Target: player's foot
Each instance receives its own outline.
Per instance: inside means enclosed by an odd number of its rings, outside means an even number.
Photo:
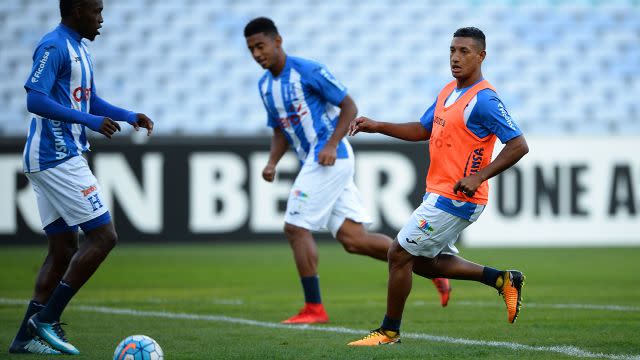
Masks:
[[[78,349],[70,343],[66,338],[60,322],[48,323],[40,322],[38,318],[38,314],[34,314],[28,321],[28,326],[29,330],[33,335],[38,337],[43,340],[56,350],[66,354],[77,355],[80,353]]]
[[[304,324],[323,323],[327,323],[329,320],[328,316],[322,304],[312,304],[306,303],[299,313],[281,322],[287,324]]]
[[[448,303],[450,296],[450,294],[452,289],[450,285],[449,280],[446,278],[433,278],[432,281],[436,287],[440,295],[440,299],[441,305],[442,307],[446,307]]]
[[[58,355],[62,354],[61,352],[56,350],[51,347],[45,342],[37,338],[33,338],[26,341],[22,341],[14,340],[9,349],[9,353],[19,354],[20,353],[24,354],[26,353],[43,354],[54,355]]]
[[[503,283],[502,287],[497,291],[501,294],[506,304],[508,315],[508,322],[513,323],[517,320],[522,303],[522,287],[524,286],[525,278],[521,271],[513,270],[507,270],[502,274]]]
[[[401,342],[399,332],[397,332],[381,329],[383,328],[379,328],[371,331],[368,335],[363,338],[359,340],[354,341],[347,344],[349,346],[368,346],[389,345]]]

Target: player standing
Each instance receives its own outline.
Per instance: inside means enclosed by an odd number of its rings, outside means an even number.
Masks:
[[[110,138],[121,126],[113,120],[129,122],[137,131],[140,127],[147,129],[147,135],[151,135],[153,123],[146,115],[132,112],[111,105],[97,95],[94,82],[92,61],[82,37],[93,41],[101,29],[103,4],[101,0],[60,0],[61,24],[43,37],[34,52],[32,71],[24,86],[27,92],[27,108],[33,115],[24,151],[24,170],[35,191],[42,224],[48,240],[48,253],[38,275],[33,296],[19,330],[9,349],[9,353],[80,354],[74,345],[68,342],[60,323],[60,316],[71,299],[96,270],[117,242],[117,236],[108,210],[104,204],[97,181],[82,154],[89,150],[85,126]],[[86,240],[78,247],[78,227],[84,231]]]
[[[509,323],[516,321],[521,305],[521,292],[525,277],[521,272],[514,270],[502,271],[470,262],[459,256],[455,244],[460,232],[479,217],[488,200],[488,180],[512,166],[529,151],[524,137],[492,87],[482,76],[481,65],[486,55],[485,35],[481,30],[471,27],[459,29],[454,33],[450,48],[450,66],[454,80],[442,89],[436,100],[418,122],[399,124],[379,122],[363,117],[353,120],[350,129],[351,136],[361,132],[378,133],[410,141],[429,140],[430,167],[428,171],[426,192],[422,204],[415,210],[407,224],[400,230],[389,252],[389,272],[386,314],[380,327],[362,339],[348,344],[354,346],[374,346],[400,342],[400,326],[404,306],[412,285],[412,271],[455,279],[478,281],[498,290],[506,303]],[[496,137],[506,144],[492,163],[491,159]]]
[[[367,232],[364,225],[371,222],[354,182],[354,157],[352,149],[345,137],[351,120],[355,118],[357,111],[356,105],[345,88],[321,63],[287,55],[282,48],[282,38],[272,20],[260,16],[246,24],[244,32],[248,47],[255,61],[267,70],[259,82],[259,89],[268,117],[268,126],[273,128],[269,160],[262,173],[263,178],[270,182],[274,180],[278,162],[290,146],[294,148],[302,167],[294,182],[287,204],[284,232],[291,246],[305,296],[305,305],[300,313],[282,322],[287,323],[323,323],[329,320],[322,304],[317,269],[318,257],[316,245],[311,232],[328,229],[343,246],[347,252],[368,256],[385,261],[392,240],[385,235]],[[441,295],[441,305],[446,306],[451,288],[447,279],[433,279]]]

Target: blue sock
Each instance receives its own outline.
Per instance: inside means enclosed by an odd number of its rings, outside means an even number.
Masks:
[[[301,280],[304,292],[305,298],[305,303],[313,303],[318,304],[322,303],[321,299],[319,283],[319,278],[316,274],[315,276],[302,277]]]
[[[45,306],[39,303],[32,299],[29,303],[23,320],[17,334],[16,333],[15,340],[18,341],[26,341],[32,338],[31,334],[27,331],[27,322],[29,318],[43,309]]]
[[[69,302],[76,293],[78,291],[61,280],[46,305],[38,314],[38,320],[47,323],[51,323],[59,320],[62,313]]]
[[[489,267],[484,267],[481,282],[491,287],[496,288],[496,284],[498,277],[502,275],[504,273],[503,272],[493,268]]]
[[[381,328],[385,330],[389,330],[397,332],[399,332],[400,327],[401,323],[401,319],[391,319],[386,314],[382,323]]]

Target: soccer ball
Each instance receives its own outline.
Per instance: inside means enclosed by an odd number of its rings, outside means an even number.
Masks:
[[[163,360],[164,358],[162,349],[154,339],[144,335],[132,335],[121,341],[116,348],[114,353],[113,360]]]

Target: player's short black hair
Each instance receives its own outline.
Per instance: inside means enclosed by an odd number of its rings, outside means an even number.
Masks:
[[[465,28],[460,28],[454,32],[453,37],[466,37],[473,38],[479,45],[481,50],[486,50],[486,38],[484,33],[479,29],[475,27],[463,27]]]
[[[87,1],[85,0],[60,0],[59,5],[61,18],[62,17],[70,16],[74,7],[78,6],[82,6]]]
[[[244,34],[245,38],[260,33],[264,33],[270,36],[275,36],[279,34],[277,28],[275,24],[271,19],[264,17],[259,17],[252,20],[245,26],[244,30]]]

